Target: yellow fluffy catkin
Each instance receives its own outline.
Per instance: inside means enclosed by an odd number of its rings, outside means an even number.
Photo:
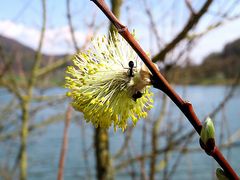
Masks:
[[[150,74],[148,70],[137,57],[137,55],[122,37],[116,34],[112,34],[109,40],[104,36],[92,40],[92,47],[87,51],[76,54],[72,60],[74,65],[68,67],[66,71],[67,74],[65,87],[69,89],[68,95],[72,100],[72,106],[78,111],[82,112],[86,121],[91,123],[96,127],[108,128],[113,125],[115,130],[120,127],[123,131],[126,129],[129,119],[135,125],[139,118],[145,118],[147,115],[147,111],[152,108],[153,100],[152,98],[153,94],[150,90]],[[142,96],[134,100],[133,95],[140,92]],[[133,61],[132,74],[130,73],[129,61]]]

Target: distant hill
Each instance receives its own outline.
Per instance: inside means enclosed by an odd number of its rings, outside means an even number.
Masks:
[[[174,83],[181,84],[218,84],[229,83],[233,81],[236,76],[240,71],[240,39],[238,39],[225,45],[224,49],[220,52],[215,52],[210,54],[203,60],[202,64],[198,65],[192,65],[190,64],[184,67],[177,66],[173,68],[165,73],[163,72],[167,77],[170,80]],[[12,60],[12,68],[15,74],[19,76],[22,74],[27,74],[31,70],[34,60],[35,54],[35,50],[20,43],[12,39],[0,36],[0,71],[3,67],[3,57],[8,60]],[[46,65],[64,57],[64,55],[60,56],[51,56],[43,54],[42,57],[41,66]],[[64,71],[65,67],[64,67],[50,76],[51,80],[56,81],[63,83],[64,75]],[[177,78],[172,78],[173,76]]]
[[[177,74],[178,79],[175,79],[175,82],[180,84],[184,83],[197,84],[216,84],[231,83],[236,77],[239,72],[240,74],[240,39],[236,40],[225,45],[225,46],[221,52],[215,52],[210,54],[203,60],[202,64],[198,65],[188,65],[184,67],[176,67],[171,70],[168,74],[168,76],[173,73],[173,72]]]
[[[24,45],[15,40],[8,38],[4,37],[0,35],[0,69],[2,69],[4,64],[3,61],[5,60],[9,60],[13,61],[12,64],[12,68],[16,74],[27,73],[32,68],[35,57],[36,51],[31,48]],[[64,55],[58,56],[51,56],[43,54],[42,57],[41,65],[46,65],[55,61],[60,58],[64,57]]]

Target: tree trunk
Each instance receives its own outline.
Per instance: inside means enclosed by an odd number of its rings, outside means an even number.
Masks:
[[[20,156],[20,180],[26,180],[27,178],[27,147],[28,129],[28,119],[29,115],[28,112],[29,102],[27,101],[23,101],[21,107],[22,105],[22,120],[21,135],[21,139]]]

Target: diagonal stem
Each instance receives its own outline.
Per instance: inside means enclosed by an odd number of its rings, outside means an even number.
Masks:
[[[110,10],[104,0],[92,0],[102,11],[104,13],[117,29],[118,31],[122,36],[130,45],[136,52],[145,64],[149,69],[153,76],[152,77],[153,86],[158,89],[162,91],[169,96],[169,97],[178,107],[183,113],[196,130],[198,134],[200,134],[202,126],[202,125],[195,113],[191,103],[183,100],[174,90],[168,82],[162,75],[158,70],[144,51],[128,30],[127,27],[122,24],[121,23],[114,15]],[[216,146],[215,150],[211,155],[219,164],[223,169],[228,176],[232,179],[238,179],[238,176],[224,157],[220,151]]]
[[[198,13],[192,13],[192,14],[189,19],[185,26],[179,34],[168,44],[156,55],[152,58],[153,62],[155,62],[159,60],[162,61],[164,60],[167,53],[176,47],[177,44],[184,39],[190,30],[198,23],[201,18],[205,13],[206,12],[213,1],[214,0],[206,0],[206,1],[202,7],[199,11]]]

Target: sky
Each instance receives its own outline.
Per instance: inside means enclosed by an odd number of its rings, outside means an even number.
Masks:
[[[16,40],[32,48],[36,48],[38,44],[42,20],[41,21],[42,12],[40,0],[13,0],[3,1],[1,2],[0,21],[0,35],[2,35]],[[43,48],[43,52],[47,54],[54,54],[73,53],[74,51],[68,26],[67,27],[66,10],[66,0],[47,0],[47,25]],[[165,1],[149,0],[147,6],[152,7],[151,9],[154,19],[157,23],[157,27],[161,38],[166,43],[172,39],[185,23],[188,17],[186,7],[183,0],[179,1]],[[201,62],[203,58],[212,52],[221,51],[225,44],[234,40],[240,37],[240,18],[233,21],[226,21],[223,26],[210,32],[198,41],[190,55],[194,62],[197,63]],[[99,28],[98,34],[107,34],[106,30],[108,26],[108,21],[105,17],[90,0],[71,0],[71,9],[76,36],[79,45],[83,44],[88,31],[87,24],[91,23],[94,16],[96,19],[96,24]],[[145,28],[149,26],[149,22],[144,13],[143,7],[143,3],[137,3],[133,0],[125,1],[122,10],[121,20],[124,24],[128,24],[130,30],[135,29],[137,32],[137,36],[144,49],[148,52],[150,48],[156,49],[156,45],[152,48],[152,42],[148,39],[150,39],[151,34],[146,32]],[[201,21],[195,32],[202,32],[213,18],[212,16],[208,15],[201,20]],[[194,1],[193,4],[196,9],[201,6],[204,1],[200,0],[201,1]],[[219,4],[214,4],[210,10],[212,11],[216,11],[221,8]],[[171,17],[164,16],[164,12],[168,10],[171,9]],[[236,7],[233,13],[240,14],[240,7]],[[159,7],[163,8],[160,15],[159,11]],[[220,5],[223,0],[219,0],[218,2]]]

